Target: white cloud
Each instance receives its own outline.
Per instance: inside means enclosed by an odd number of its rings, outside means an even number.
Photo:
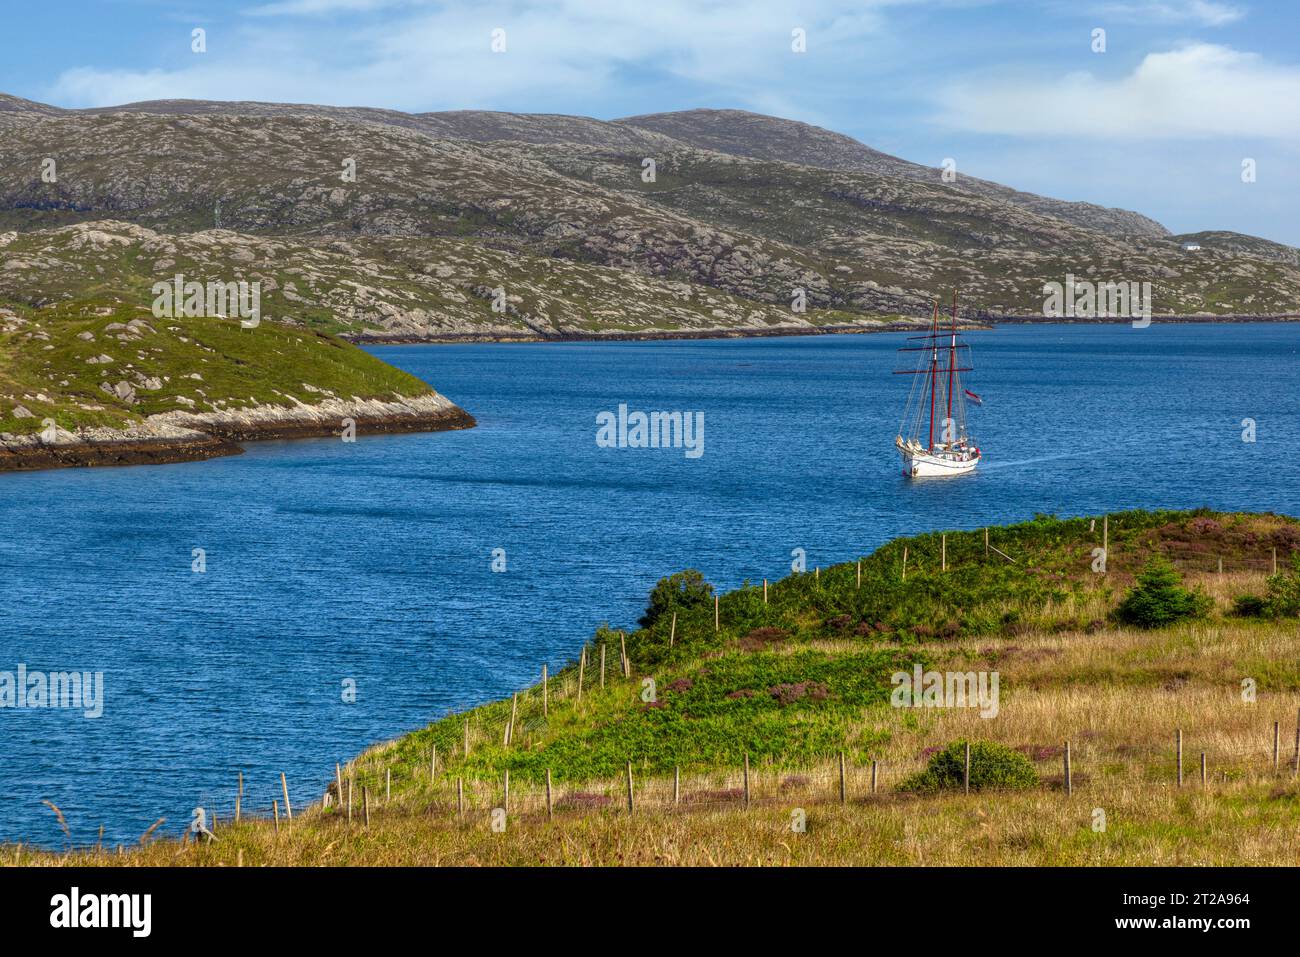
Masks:
[[[319,16],[337,14],[366,13],[399,6],[407,6],[420,0],[280,0],[243,10],[244,15],[256,17],[295,16]]]
[[[253,15],[232,32],[208,31],[208,52],[171,69],[131,70],[72,69],[59,76],[48,96],[63,106],[103,106],[150,98],[250,99],[381,106],[412,110],[493,106],[504,109],[517,102],[584,103],[603,90],[676,82],[706,87],[713,102],[770,103],[784,95],[786,75],[831,87],[843,78],[834,49],[842,60],[877,45],[884,34],[883,8],[926,0],[861,0],[849,8],[833,0],[660,0],[648,5],[602,0],[453,0],[433,5],[410,0],[281,0],[245,10]],[[489,35],[497,26],[506,29],[507,53],[492,54]],[[808,54],[791,53],[791,30],[808,30]],[[322,14],[359,14],[337,21]],[[385,9],[383,17],[363,15]]]
[[[1210,27],[1224,26],[1242,19],[1246,12],[1238,6],[1209,0],[1148,0],[1148,2],[1119,2],[1102,4],[1096,9],[1099,14],[1119,19],[1163,23],[1190,23]]]
[[[1148,54],[1131,74],[1118,79],[1100,79],[1090,73],[1071,73],[1054,80],[1021,77],[984,81],[970,80],[950,85],[941,92],[939,122],[955,130],[1012,135],[1109,138],[1248,137],[1300,141],[1300,67],[1273,64],[1256,55],[1218,45],[1198,43],[1167,52]]]

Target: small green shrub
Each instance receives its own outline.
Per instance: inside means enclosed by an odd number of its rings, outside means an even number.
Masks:
[[[970,786],[972,790],[988,788],[1030,788],[1039,785],[1039,777],[1032,763],[1026,756],[1007,746],[992,742],[971,742]],[[932,756],[926,769],[905,780],[900,786],[901,790],[924,793],[963,788],[966,741],[955,741]]]
[[[1291,556],[1291,571],[1271,576],[1268,580],[1268,596],[1266,600],[1266,613],[1273,617],[1293,617],[1300,616],[1300,554]]]
[[[700,571],[688,569],[661,579],[651,591],[647,608],[638,622],[642,628],[651,628],[661,617],[674,611],[686,611],[705,604],[711,604],[713,597],[713,588],[705,579]]]
[[[1137,583],[1122,600],[1116,610],[1116,616],[1120,622],[1144,628],[1156,628],[1187,619],[1203,616],[1209,609],[1210,599],[1184,587],[1176,570],[1163,558],[1156,557],[1151,560],[1139,576]]]
[[[1234,597],[1233,614],[1240,617],[1264,617],[1268,615],[1268,600],[1262,596],[1248,594]]]
[[[1244,617],[1267,617],[1272,618],[1300,616],[1300,554],[1291,555],[1291,571],[1281,572],[1267,579],[1267,596],[1243,595],[1234,599],[1234,614]]]

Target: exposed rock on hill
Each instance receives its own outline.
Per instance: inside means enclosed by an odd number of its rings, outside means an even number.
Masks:
[[[356,109],[175,102],[103,111],[61,111],[21,104],[0,115],[11,162],[0,168],[0,228],[16,233],[105,219],[125,220],[177,238],[196,231],[216,247],[231,243],[212,229],[244,234],[252,245],[211,266],[242,274],[269,272],[259,255],[279,243],[292,260],[320,261],[315,277],[277,276],[284,317],[323,323],[353,335],[421,338],[646,334],[852,325],[883,316],[923,316],[930,300],[959,286],[969,313],[1030,315],[1042,311],[1043,285],[1071,274],[1100,281],[1152,282],[1156,314],[1287,313],[1300,297],[1300,268],[1285,248],[1255,240],[1209,243],[1193,257],[1158,229],[1092,215],[1088,210],[959,179],[957,184],[828,131],[732,111],[696,111],[608,123],[583,118],[473,113],[414,115]],[[20,302],[48,301],[54,293],[38,250],[11,237],[3,269]],[[132,269],[147,289],[175,258],[165,252],[151,260],[124,253],[104,274]],[[46,158],[58,164],[55,182],[40,176]],[[52,273],[99,279],[66,264]],[[642,177],[646,158],[655,162],[655,177]]]

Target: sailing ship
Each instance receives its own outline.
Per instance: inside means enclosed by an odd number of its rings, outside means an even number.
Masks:
[[[909,345],[898,351],[919,353],[918,368],[896,370],[895,374],[912,375],[913,383],[895,444],[902,459],[904,475],[911,477],[949,476],[973,472],[980,461],[981,453],[968,433],[966,425],[966,399],[982,405],[980,397],[962,386],[961,373],[972,371],[969,346],[962,341],[957,329],[957,296],[954,292],[951,330],[941,331],[937,299],[933,305],[932,321],[927,335],[909,337]]]

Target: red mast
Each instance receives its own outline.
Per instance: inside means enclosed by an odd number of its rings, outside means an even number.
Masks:
[[[933,437],[934,428],[935,396],[937,389],[937,339],[938,335],[937,316],[937,299],[933,304],[932,327],[931,335],[934,337],[932,341],[931,386],[931,403],[929,433],[929,451],[933,451],[934,446]]]
[[[955,367],[955,358],[957,311],[957,294],[954,290],[952,312],[952,335],[950,349],[948,377],[947,404],[947,420],[950,429],[953,425],[952,416],[952,407]]]

